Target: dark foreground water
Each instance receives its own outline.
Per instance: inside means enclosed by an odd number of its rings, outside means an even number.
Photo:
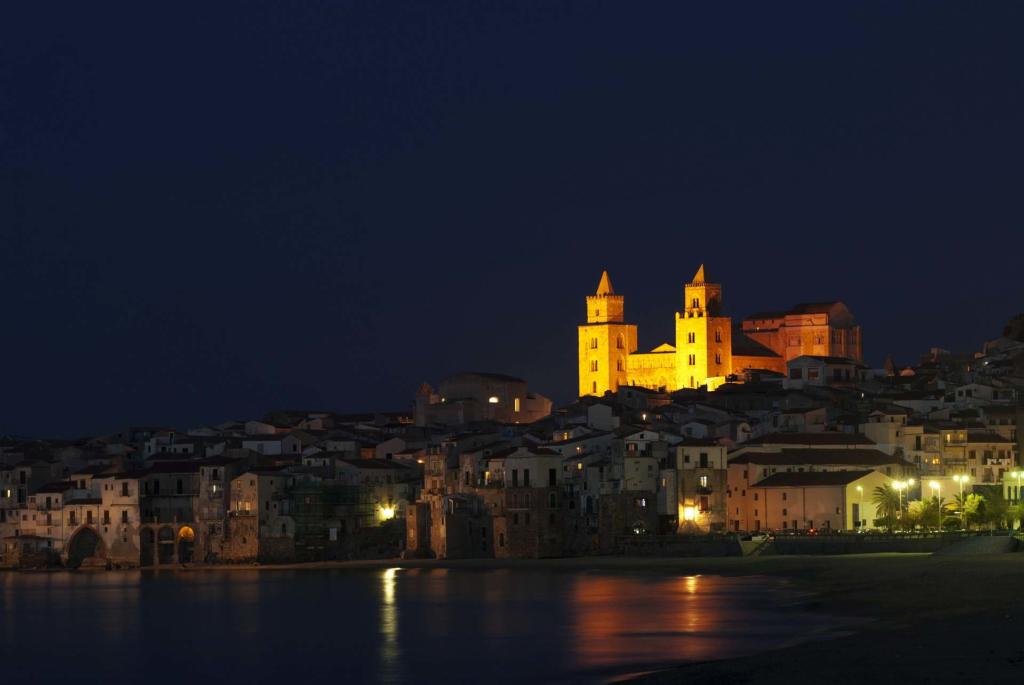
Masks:
[[[605,573],[555,570],[393,569],[384,570],[206,571],[182,573],[0,574],[0,665],[4,682],[186,683],[265,682],[412,683],[595,682],[671,664],[747,654],[822,636],[837,626],[834,619],[795,608],[796,594],[776,579]]]

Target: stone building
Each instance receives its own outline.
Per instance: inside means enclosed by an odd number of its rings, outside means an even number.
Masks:
[[[727,449],[713,440],[701,440],[691,439],[675,447],[675,470],[677,482],[678,531],[683,532],[724,532],[727,524],[726,510],[728,489],[727,480]]]
[[[841,301],[798,304],[788,311],[756,313],[745,318],[742,323],[742,332],[752,340],[772,350],[787,362],[804,355],[847,358],[859,362],[863,360],[861,330],[849,308]]]
[[[601,396],[625,386],[638,386],[656,390],[673,391],[704,386],[714,390],[730,377],[756,371],[786,372],[785,362],[801,355],[847,356],[856,361],[861,361],[860,328],[847,308],[841,302],[799,305],[786,313],[755,315],[734,328],[732,319],[724,313],[722,286],[710,280],[702,264],[691,281],[684,286],[683,306],[675,315],[675,340],[661,344],[646,352],[639,351],[637,326],[626,321],[624,297],[615,291],[608,273],[603,271],[596,293],[586,296],[587,321],[578,327],[578,391],[580,396],[592,395]]]
[[[288,490],[292,483],[293,476],[287,471],[287,466],[251,468],[231,480],[232,499],[221,556],[224,561],[234,562],[245,561],[292,561],[295,555],[295,522],[290,513]]]
[[[501,423],[531,423],[550,415],[552,403],[550,399],[529,390],[525,380],[504,374],[476,372],[454,374],[443,380],[436,391],[425,382],[418,391],[415,401],[415,422],[417,426],[439,425],[452,426],[464,425],[479,421],[493,421]]]

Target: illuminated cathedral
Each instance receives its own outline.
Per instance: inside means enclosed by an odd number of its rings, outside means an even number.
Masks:
[[[586,297],[587,322],[579,326],[579,396],[600,395],[626,385],[669,391],[705,386],[713,390],[733,376],[740,376],[753,369],[785,373],[787,361],[803,355],[828,356],[862,360],[860,327],[845,304],[839,301],[801,304],[787,311],[759,313],[749,316],[734,330],[732,319],[724,314],[721,285],[710,281],[702,264],[691,281],[684,286],[683,308],[675,313],[675,342],[661,344],[647,352],[638,352],[638,333],[636,324],[626,323],[624,296],[616,293],[607,271],[602,273],[596,292]]]

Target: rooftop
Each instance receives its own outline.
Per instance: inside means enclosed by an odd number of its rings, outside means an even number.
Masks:
[[[827,465],[876,466],[902,463],[900,459],[876,449],[829,449],[807,448],[805,449],[785,449],[775,452],[762,452],[752,451],[729,458],[729,465],[755,464],[760,465]]]
[[[774,474],[752,486],[753,487],[799,487],[832,486],[846,485],[872,473],[870,470],[858,470],[855,471],[792,472]]]
[[[811,446],[818,445],[826,446],[833,445],[857,445],[872,446],[876,443],[864,435],[857,433],[829,432],[810,432],[808,433],[772,433],[739,445],[740,448],[749,446],[768,445],[807,445]]]

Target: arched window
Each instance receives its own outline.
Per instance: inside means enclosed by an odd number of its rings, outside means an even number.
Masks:
[[[620,333],[617,337],[616,341],[616,345],[617,349],[624,349],[624,341],[623,337]]]
[[[716,329],[715,334],[715,341],[720,343],[721,341],[722,343],[722,338],[721,329]]]
[[[592,390],[593,394],[596,394],[597,390],[597,385],[596,381],[592,383]]]

